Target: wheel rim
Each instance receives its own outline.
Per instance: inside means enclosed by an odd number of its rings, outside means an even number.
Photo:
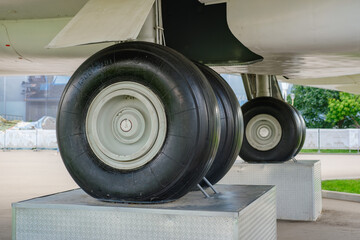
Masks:
[[[157,95],[148,88],[143,85],[133,82],[119,82],[111,85],[104,89],[95,97],[90,105],[86,118],[86,135],[91,148],[100,160],[107,165],[117,169],[126,170],[139,168],[152,160],[162,147],[166,134],[166,117],[165,110]]]
[[[267,151],[272,149],[277,146],[281,139],[282,133],[281,126],[277,119],[270,115],[266,114],[260,114],[253,117],[247,124],[245,134],[246,134],[246,138],[249,144],[254,148],[261,151]]]

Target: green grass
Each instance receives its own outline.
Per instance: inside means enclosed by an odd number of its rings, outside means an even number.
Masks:
[[[330,180],[322,181],[322,189],[324,190],[342,192],[351,193],[360,194],[360,179],[354,179],[352,180]]]
[[[350,151],[347,149],[322,149],[321,148],[320,153],[358,153],[358,151],[356,150],[350,150]],[[303,149],[299,152],[302,153],[318,153],[318,150],[316,149]]]

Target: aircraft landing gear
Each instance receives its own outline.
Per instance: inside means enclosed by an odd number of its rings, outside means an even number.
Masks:
[[[193,63],[175,51],[159,45],[141,42],[131,42],[115,45],[98,52],[81,65],[71,78],[60,100],[57,123],[57,135],[61,156],[70,174],[80,187],[90,195],[101,200],[128,202],[168,201],[176,199],[184,195],[198,184],[207,172],[211,165],[217,150],[220,130],[217,100],[211,87],[202,73]]]
[[[233,164],[239,151],[242,158],[249,162],[282,162],[290,159],[301,149],[305,134],[305,125],[299,113],[291,106],[276,98],[277,90],[273,79],[268,78],[265,82],[263,77],[256,78],[256,91],[247,90],[248,94],[257,94],[243,107],[245,130],[243,145],[240,152],[244,131],[241,111],[235,95],[225,81],[215,72],[206,66],[192,62],[172,49],[151,43],[139,42],[128,42],[109,47],[95,54],[82,64],[69,81],[60,100],[57,121],[57,135],[60,152],[65,165],[73,178],[82,189],[93,197],[107,201],[124,202],[161,202],[174,200],[184,195],[198,184],[206,176],[211,183],[215,184],[223,177]],[[248,81],[246,86],[255,86]]]
[[[268,77],[262,76],[256,76],[256,79],[251,76],[243,76],[243,80],[248,81],[245,84],[247,94],[250,101],[243,105],[242,108],[244,119],[245,132],[243,145],[239,155],[244,160],[251,163],[267,163],[284,162],[294,157],[301,149],[304,143],[305,139],[306,128],[305,123],[300,113],[293,107],[284,101],[279,93],[277,82],[272,76]]]

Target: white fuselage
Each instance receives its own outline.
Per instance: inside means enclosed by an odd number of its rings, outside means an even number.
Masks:
[[[227,7],[229,27],[235,36],[247,47],[254,52],[264,57],[263,62],[243,67],[241,71],[267,74],[284,75],[290,78],[308,78],[347,75],[360,73],[360,25],[360,16],[358,12],[360,8],[360,1],[352,0],[339,1],[333,0],[314,0],[294,1],[272,0],[268,1],[256,0],[251,1],[239,0],[228,0]]]
[[[267,1],[257,0],[227,0],[227,19],[230,30],[242,43],[252,51],[265,58],[262,62],[249,65],[228,66],[224,65],[215,67],[219,72],[234,73],[250,73],[280,75],[292,79],[324,78],[360,74],[360,15],[358,11],[360,7],[360,1],[354,0],[337,1],[333,0],[309,0],[299,1],[271,0]],[[28,1],[22,0],[16,4],[11,1],[6,1],[0,4],[2,19],[0,23],[0,75],[31,75],[48,74],[67,75],[72,74],[81,63],[95,52],[111,44],[93,44],[82,46],[52,49],[45,48],[69,22],[87,1],[75,3],[65,0],[57,15],[53,5],[58,1],[52,0]],[[226,2],[218,1],[202,0],[202,2]],[[39,11],[49,12],[36,16]],[[19,11],[10,12],[14,9],[19,7]],[[66,6],[72,7],[72,10],[66,10]],[[117,39],[120,41],[128,39]],[[42,4],[43,8],[38,7]]]

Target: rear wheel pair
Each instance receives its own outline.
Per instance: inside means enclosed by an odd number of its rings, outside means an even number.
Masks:
[[[245,130],[243,146],[240,152],[240,157],[246,161],[252,163],[269,163],[284,162],[294,157],[301,149],[305,140],[306,128],[305,123],[300,113],[290,105],[283,101],[269,97],[260,97],[252,100],[243,105],[242,109],[244,116],[244,122]]]
[[[234,95],[221,77],[208,68],[202,65],[197,66],[180,54],[168,48],[150,43],[132,42],[112,46],[97,53],[80,66],[68,83],[60,101],[57,123],[57,134],[60,151],[65,165],[73,178],[83,190],[93,197],[109,201],[168,201],[181,197],[201,181],[207,173],[212,183],[216,183],[228,170],[235,159],[241,143],[241,112]],[[226,154],[216,154],[220,142],[220,150]],[[216,91],[215,95],[207,79]]]

